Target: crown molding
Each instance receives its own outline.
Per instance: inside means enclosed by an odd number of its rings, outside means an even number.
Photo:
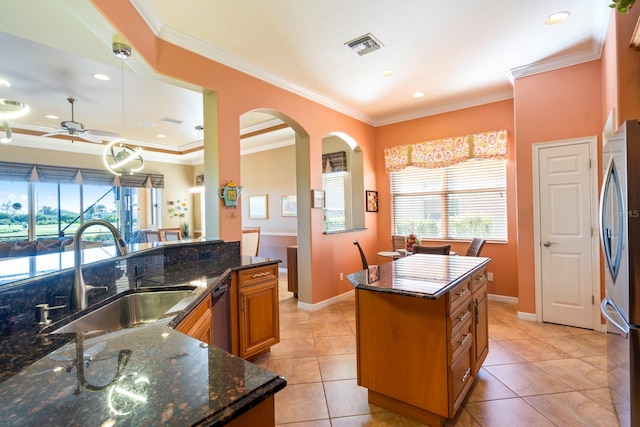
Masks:
[[[511,69],[507,74],[509,81],[513,84],[515,80],[521,78],[539,74],[588,62],[601,59],[602,46],[594,42],[589,51],[570,54],[547,60]]]
[[[225,51],[191,36],[163,23],[153,9],[147,0],[131,0],[132,4],[150,28],[158,38],[217,62],[253,77],[298,95],[334,110],[371,125],[375,125],[375,119],[355,110],[289,81],[263,68],[235,56]]]
[[[392,115],[387,117],[383,120],[378,121],[377,127],[426,117],[477,106],[507,100],[513,98],[513,90],[509,89],[496,92],[489,95],[473,98],[466,99],[463,101],[445,104],[441,104],[436,106],[404,114]]]

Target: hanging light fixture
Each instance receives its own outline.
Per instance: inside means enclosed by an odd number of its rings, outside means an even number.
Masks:
[[[205,191],[204,182],[204,171],[202,175],[196,175],[196,182],[194,186],[188,188],[188,192],[193,194],[196,193],[201,193]],[[194,127],[198,132],[198,145],[200,141],[200,133],[204,128],[201,124]],[[197,164],[200,164],[200,150],[198,150]],[[203,149],[204,151],[204,146]]]
[[[22,102],[0,98],[0,120],[3,125],[5,133],[4,137],[0,138],[0,143],[8,143],[12,141],[12,132],[8,120],[16,119],[25,115],[30,111],[30,107],[26,104]],[[11,86],[9,82],[5,80],[0,80],[0,84],[9,87]]]
[[[133,148],[127,145],[125,139],[120,138],[113,141],[106,146],[103,155],[103,161],[106,168],[115,175],[119,176],[126,174],[132,175],[136,172],[140,171],[144,166],[144,161],[141,154],[143,150],[139,147]],[[123,133],[124,133],[125,111],[124,82],[124,60],[131,56],[131,48],[124,43],[114,42],[112,45],[112,50],[115,55],[121,59],[121,72],[122,122]]]

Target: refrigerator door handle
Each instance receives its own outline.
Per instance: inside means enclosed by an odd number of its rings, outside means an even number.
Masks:
[[[629,331],[629,327],[624,320],[613,303],[607,298],[604,298],[601,303],[601,311],[602,315],[618,329],[624,334],[625,338],[628,338]],[[620,317],[621,322],[613,318],[614,317],[610,314],[608,306]]]

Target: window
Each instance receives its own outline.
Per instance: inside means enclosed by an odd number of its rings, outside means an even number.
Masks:
[[[20,182],[0,181],[0,241],[9,240],[28,240],[28,219],[29,207],[27,193],[28,195],[28,183],[24,182]]]
[[[345,205],[345,180],[346,172],[335,172],[333,173],[324,173],[322,176],[322,188],[325,193],[325,206],[324,210],[325,222],[325,232],[330,231],[344,230],[346,228]]]
[[[390,173],[392,220],[392,234],[401,235],[416,234],[420,237],[446,240],[465,239],[480,237],[496,241],[507,241],[506,164],[506,160],[471,160],[445,168],[425,169],[410,166],[400,171]]]

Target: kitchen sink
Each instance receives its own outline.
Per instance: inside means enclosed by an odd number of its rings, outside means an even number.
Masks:
[[[192,293],[193,287],[183,286],[178,289],[147,289],[126,291],[118,295],[105,305],[95,309],[89,307],[86,313],[68,323],[63,320],[46,328],[46,330],[52,330],[51,334],[97,331],[111,331],[135,327],[141,325],[151,323],[168,313],[180,311],[187,305],[177,304]],[[63,323],[67,323],[59,327],[55,326]]]

